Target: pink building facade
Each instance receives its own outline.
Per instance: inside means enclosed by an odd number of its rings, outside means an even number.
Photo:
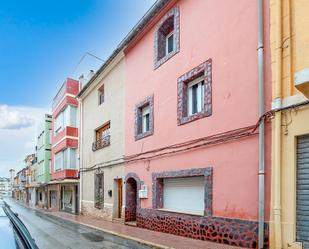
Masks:
[[[48,186],[48,207],[53,210],[59,210],[74,213],[78,212],[78,180],[79,176],[78,171],[77,150],[78,146],[78,134],[77,113],[78,103],[76,96],[80,89],[80,83],[74,79],[67,78],[56,95],[53,101],[52,114],[52,127],[51,170],[51,181]]]
[[[136,222],[138,227],[204,240],[252,248],[257,247],[258,221],[258,136],[254,128],[259,118],[258,113],[257,29],[257,1],[241,0],[237,1],[215,0],[175,1],[162,1],[141,23],[141,29],[130,42],[125,51],[126,65],[125,106],[125,153],[127,161],[125,168],[126,208],[126,222]],[[266,124],[266,164],[265,243],[267,247],[268,237],[270,171],[270,126]],[[268,0],[264,3],[265,63],[270,66]],[[271,88],[270,67],[265,68],[265,103],[271,103]],[[268,111],[271,107],[267,104],[264,109]]]

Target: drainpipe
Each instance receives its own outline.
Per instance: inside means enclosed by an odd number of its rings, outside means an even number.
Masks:
[[[80,115],[79,119],[80,123],[79,128],[79,160],[80,178],[80,182],[79,187],[80,185],[79,198],[79,212],[81,215],[82,210],[82,206],[83,190],[83,162],[82,158],[83,152],[82,154],[83,146],[83,139],[82,141],[83,133],[83,102],[81,98],[79,101],[80,111]]]
[[[262,120],[259,126],[259,219],[258,240],[258,244],[259,248],[263,248],[264,244],[264,215],[265,217],[264,211],[264,207],[265,199],[264,195],[265,189],[265,157],[264,153],[265,147],[265,135],[264,120]],[[264,113],[264,55],[263,32],[263,0],[258,0],[258,46],[257,50],[258,56],[258,78],[259,100],[259,116],[262,116]]]
[[[281,226],[281,113],[280,111],[276,113],[274,119],[273,139],[274,143],[273,147],[274,161],[273,167],[274,193],[273,213],[274,217],[275,249],[282,249]],[[274,104],[273,108],[281,108],[282,88],[281,84],[282,70],[282,0],[276,0],[276,24],[275,57],[275,77],[273,99],[274,97]]]

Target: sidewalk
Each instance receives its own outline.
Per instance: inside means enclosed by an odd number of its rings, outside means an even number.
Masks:
[[[125,225],[121,223],[116,223],[105,221],[101,219],[88,216],[80,215],[75,215],[63,212],[51,212],[43,209],[30,207],[25,204],[18,201],[12,199],[17,203],[27,208],[30,208],[47,215],[63,219],[80,224],[96,229],[100,230],[107,233],[127,239],[136,241],[143,244],[159,249],[226,249],[245,249],[245,248],[230,246],[222,244],[205,241],[197,240],[170,234],[153,231]]]
[[[92,217],[81,215],[75,215],[67,213],[61,212],[49,212],[35,208],[38,210],[48,215],[54,216],[74,222],[84,225],[118,236],[128,239],[140,242],[141,244],[145,244],[151,246],[155,248],[165,249],[169,248],[182,249],[235,249],[240,247],[235,247],[211,242],[196,240],[184,237],[163,233],[158,232],[140,228],[128,226],[120,223],[115,223]]]

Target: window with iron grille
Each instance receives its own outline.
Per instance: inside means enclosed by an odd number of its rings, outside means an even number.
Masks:
[[[109,145],[110,145],[110,121],[109,121],[101,127],[96,130],[95,133],[95,141],[92,146],[93,151],[95,151],[99,149],[103,148]]]
[[[96,173],[95,176],[95,207],[99,209],[102,209],[104,206],[104,173]]]

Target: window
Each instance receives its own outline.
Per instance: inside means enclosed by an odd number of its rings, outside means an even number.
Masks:
[[[67,148],[55,154],[55,160],[54,167],[55,171],[59,171],[65,169],[75,169],[77,168],[76,161],[76,151],[78,151],[74,148]]]
[[[104,173],[96,173],[95,176],[95,207],[99,209],[102,209],[104,205]]]
[[[188,108],[188,114],[191,115],[201,112],[204,110],[204,77],[199,77],[188,84],[187,96],[188,102],[187,106]]]
[[[71,149],[68,149],[69,157],[69,168],[72,169],[76,169],[77,167],[77,158],[76,158],[77,156],[76,151],[77,153],[77,149],[73,148],[69,148]]]
[[[204,215],[204,179],[203,175],[198,177],[173,178],[168,178],[164,179],[163,188],[163,209],[178,212],[195,214]]]
[[[98,90],[98,101],[99,105],[103,104],[104,102],[104,85],[102,85]]]
[[[166,36],[166,55],[172,52],[173,52],[174,48],[174,32],[172,31],[171,33]]]
[[[51,144],[52,142],[52,130],[50,129],[49,131],[48,144]]]
[[[69,105],[63,110],[63,111],[58,114],[55,120],[55,135],[56,135],[60,132],[66,127],[68,126],[71,127],[77,127],[77,107]]]
[[[177,82],[178,86],[177,114],[178,118],[178,125],[180,125],[205,117],[212,115],[212,74],[211,76],[212,65],[211,58],[205,62],[194,68],[188,72],[178,78]]]
[[[65,125],[68,126],[73,127],[77,127],[77,107],[69,105],[68,107],[68,111],[70,116],[70,118]]]
[[[155,58],[154,59],[154,65],[155,69],[165,62],[178,52],[179,52],[179,14],[179,10],[177,6],[168,12],[159,22],[156,28],[154,40],[155,53],[154,54]]]
[[[150,108],[149,104],[147,105],[146,106],[142,108],[142,133],[148,132],[149,131],[149,127],[150,113]]]
[[[64,117],[63,112],[60,112],[56,118],[55,121],[55,134],[57,134],[63,129],[64,119],[63,119]]]
[[[58,171],[63,169],[63,151],[61,151],[56,154],[55,155],[55,163],[54,167],[55,171]]]
[[[153,94],[152,96],[148,96],[145,100],[136,105],[135,112],[135,140],[137,140],[153,134],[154,129],[153,118]]]
[[[205,168],[197,168],[174,171],[166,171],[153,173],[152,176],[153,181],[152,184],[153,188],[152,203],[153,208],[183,213],[208,216],[212,216],[212,200],[213,196],[212,191],[212,167]]]
[[[100,128],[95,131],[95,139],[96,139],[92,146],[93,151],[95,151],[102,148],[107,146],[110,145],[110,122],[108,122]]]

